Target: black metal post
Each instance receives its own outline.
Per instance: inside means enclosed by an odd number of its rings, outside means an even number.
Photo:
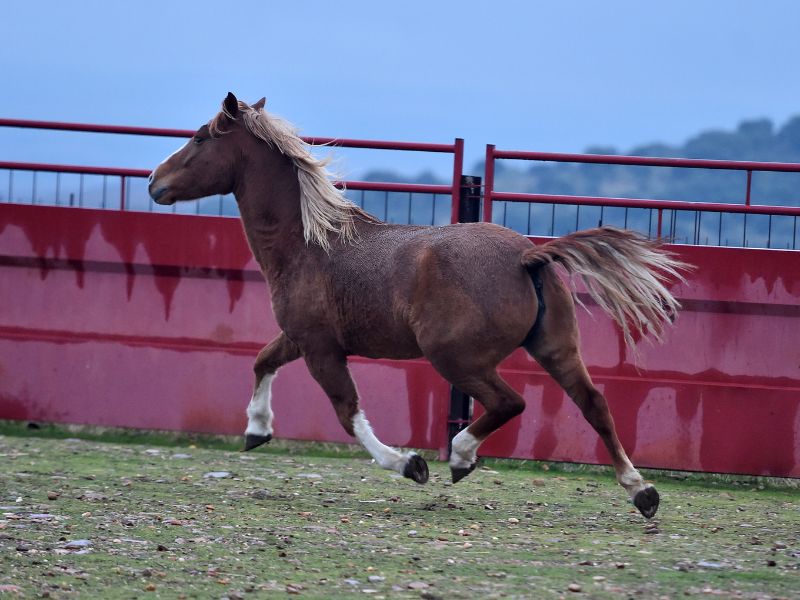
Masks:
[[[467,427],[471,421],[473,409],[471,397],[455,387],[451,385],[449,410],[447,423],[448,431],[448,458],[452,448],[452,441],[456,434]],[[473,176],[462,176],[460,188],[460,199],[459,222],[478,222],[480,218],[481,186],[481,177]]]

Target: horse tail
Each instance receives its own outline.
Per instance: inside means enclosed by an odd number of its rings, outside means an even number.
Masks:
[[[566,235],[525,251],[522,256],[522,265],[532,273],[543,265],[554,262],[560,263],[571,275],[577,274],[581,277],[590,296],[621,327],[626,343],[632,347],[631,326],[641,335],[651,334],[660,341],[666,323],[673,322],[680,305],[664,285],[669,280],[686,281],[679,271],[691,270],[693,266],[678,260],[670,253],[660,248],[661,244],[647,239],[635,232],[605,226]]]

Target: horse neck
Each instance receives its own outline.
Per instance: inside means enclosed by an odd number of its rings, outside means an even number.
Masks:
[[[294,166],[290,160],[279,152],[259,144],[256,151],[247,152],[237,175],[234,192],[247,238],[256,260],[269,280],[277,278],[293,260],[307,251],[303,231],[300,203],[300,188]]]

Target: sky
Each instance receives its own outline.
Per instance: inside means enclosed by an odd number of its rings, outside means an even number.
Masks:
[[[466,172],[482,157],[486,142],[507,149],[579,152],[592,145],[611,145],[623,150],[654,140],[677,144],[705,129],[732,129],[743,119],[767,117],[779,125],[800,111],[800,35],[800,3],[793,0],[736,1],[678,0],[657,3],[619,0],[501,1],[302,1],[231,3],[196,0],[116,2],[42,0],[35,2],[10,1],[3,4],[3,40],[0,46],[0,117],[195,129],[214,115],[228,90],[250,103],[265,95],[268,109],[294,122],[306,135],[440,142],[466,138]],[[0,128],[0,160],[48,162],[152,168],[182,142],[74,134],[45,134]],[[351,178],[375,166],[412,174],[427,168],[447,177],[447,157],[393,152],[344,152],[338,169]]]

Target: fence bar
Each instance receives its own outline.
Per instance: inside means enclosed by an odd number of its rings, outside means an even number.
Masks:
[[[637,208],[647,208],[669,210],[679,210],[734,213],[800,216],[800,207],[794,207],[770,205],[751,205],[685,201],[624,198],[547,194],[519,193],[492,191],[491,198],[498,200],[542,203],[569,204]]]
[[[495,166],[495,146],[490,144],[486,147],[485,170],[484,192],[483,209],[483,222],[492,222],[492,207],[493,201],[496,195],[493,188],[494,184]]]
[[[701,159],[669,158],[609,155],[536,152],[499,150],[493,150],[493,156],[497,159],[505,159],[562,162],[623,165],[666,167],[698,168],[707,169],[767,171],[788,172],[800,172],[800,164],[795,163],[715,160]]]
[[[463,166],[464,142],[463,138],[456,138],[454,144],[453,176],[451,194],[452,201],[451,210],[451,223],[455,223],[459,222],[461,198]]]

